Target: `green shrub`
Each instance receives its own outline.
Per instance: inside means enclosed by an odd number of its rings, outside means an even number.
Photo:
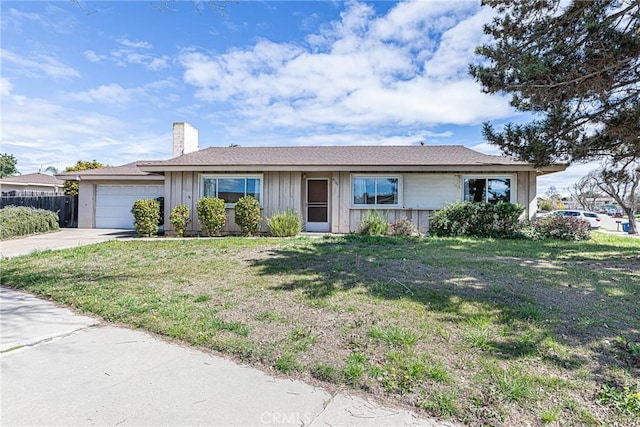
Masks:
[[[58,214],[54,212],[46,210],[27,207],[7,206],[0,210],[0,239],[5,239],[13,237],[59,230],[58,218]]]
[[[611,406],[620,413],[637,417],[640,417],[640,390],[637,384],[626,385],[608,384],[603,384],[598,394],[597,399],[601,404]]]
[[[539,218],[532,222],[528,233],[530,237],[537,240],[552,239],[575,241],[586,240],[590,239],[590,234],[589,223],[577,218],[558,215],[550,215],[550,216]]]
[[[539,210],[548,212],[554,210],[554,207],[551,201],[543,199],[541,199],[540,201],[539,199],[538,206]]]
[[[212,197],[203,197],[196,203],[197,214],[202,227],[206,230],[209,236],[219,235],[223,228],[226,220],[226,205],[223,199]]]
[[[390,224],[391,234],[395,236],[413,236],[419,234],[418,230],[414,223],[409,219],[405,217],[397,219],[392,223]]]
[[[267,220],[267,226],[271,235],[278,237],[288,237],[295,236],[301,232],[302,228],[302,219],[295,210],[291,209],[283,212],[277,212]]]
[[[185,205],[176,205],[172,210],[170,214],[170,221],[172,225],[174,230],[179,236],[183,236],[190,221],[190,213],[189,208]]]
[[[234,210],[235,218],[235,222],[240,228],[243,234],[247,236],[254,234],[260,230],[262,219],[260,215],[260,206],[258,200],[248,194],[247,196],[241,198],[236,202]]]
[[[389,224],[387,218],[376,210],[371,210],[363,217],[358,227],[358,234],[365,235],[375,236],[386,235],[389,233]]]
[[[158,227],[160,216],[160,205],[158,201],[154,199],[144,199],[135,201],[131,211],[134,218],[134,225],[138,235],[151,236],[149,235],[157,234],[159,226]]]
[[[436,236],[467,236],[501,238],[509,238],[516,237],[521,227],[519,220],[520,215],[524,212],[524,207],[518,204],[500,202],[496,204],[484,203],[461,202],[452,204],[437,212],[431,220],[430,233]]]

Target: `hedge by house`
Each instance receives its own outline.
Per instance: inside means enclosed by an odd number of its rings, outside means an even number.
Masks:
[[[135,228],[139,235],[150,236],[157,233],[159,228],[160,212],[160,203],[154,199],[143,199],[135,201],[131,211],[133,215]]]
[[[562,215],[550,215],[550,216],[539,218],[532,222],[530,227],[525,228],[525,234],[529,237],[536,240],[553,239],[573,241],[590,240],[590,232],[589,223],[578,218],[561,216]]]
[[[274,213],[274,215],[267,219],[267,226],[271,235],[277,237],[290,237],[298,235],[302,229],[302,220],[299,214],[294,210],[285,210],[287,211]]]
[[[251,196],[247,195],[239,199],[235,204],[234,210],[235,222],[240,228],[242,232],[245,236],[250,236],[258,232],[261,228],[262,218],[260,214],[260,205],[258,200]]]
[[[430,223],[430,233],[436,236],[467,236],[480,237],[503,238],[516,237],[521,227],[519,219],[524,210],[523,205],[500,202],[496,204],[484,203],[461,202],[451,204],[436,213]]]
[[[207,196],[200,199],[196,204],[196,208],[199,221],[202,225],[202,226],[209,236],[214,236],[219,235],[223,228],[227,218],[226,213],[226,205],[223,199]]]
[[[46,210],[27,207],[7,206],[0,210],[0,239],[5,239],[17,236],[21,236],[59,230],[58,218],[58,214],[54,212]]]
[[[179,236],[184,236],[184,234],[190,221],[190,211],[187,205],[176,205],[172,210],[170,214],[170,221],[176,234]]]

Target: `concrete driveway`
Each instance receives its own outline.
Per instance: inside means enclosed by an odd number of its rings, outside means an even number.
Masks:
[[[51,250],[67,248],[102,242],[108,240],[126,238],[132,238],[136,235],[134,230],[116,229],[88,229],[64,228],[56,232],[48,233],[32,236],[7,240],[0,242],[0,258],[9,258],[21,255],[25,255],[35,251]]]

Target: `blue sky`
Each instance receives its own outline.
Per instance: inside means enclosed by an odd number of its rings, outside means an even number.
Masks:
[[[492,10],[480,7],[478,1],[419,1],[404,2],[244,1],[229,3],[221,11],[210,8],[205,2],[93,1],[1,1],[1,39],[2,151],[16,155],[21,174],[52,166],[61,170],[81,159],[117,165],[136,160],[166,159],[171,156],[171,128],[174,121],[187,121],[199,129],[201,149],[208,146],[372,145],[461,144],[493,155],[498,151],[482,141],[481,124],[487,119],[499,124],[524,118],[509,107],[507,98],[484,94],[467,73],[468,63],[474,60],[474,47],[485,40],[481,26],[491,18]],[[539,180],[540,195],[552,184],[562,190],[588,172],[590,165],[579,165]]]

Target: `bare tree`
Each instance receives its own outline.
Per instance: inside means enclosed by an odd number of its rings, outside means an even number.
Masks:
[[[614,198],[628,217],[629,223],[629,234],[639,234],[637,223],[635,216],[640,208],[640,160],[628,159],[619,163],[615,163],[610,160],[605,162],[595,175],[599,188],[607,194]]]
[[[564,204],[562,200],[562,196],[558,190],[556,186],[550,186],[545,193],[546,200],[550,206],[552,210],[564,209]]]
[[[568,187],[568,190],[572,198],[579,203],[583,210],[590,211],[594,211],[596,206],[596,201],[601,195],[601,191],[602,191],[598,185],[597,175],[597,171],[591,171],[590,173],[583,177],[574,184]]]

